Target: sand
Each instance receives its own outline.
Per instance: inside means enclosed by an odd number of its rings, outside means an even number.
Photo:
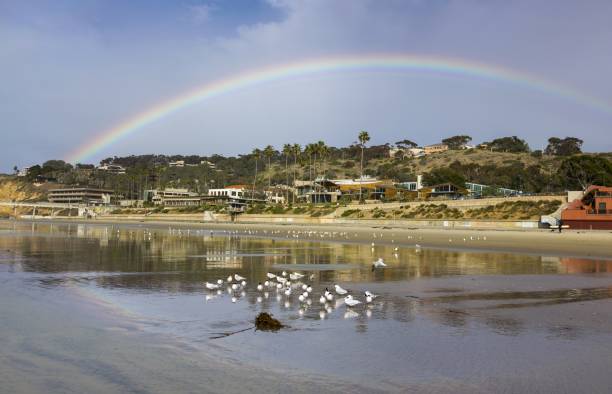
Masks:
[[[515,230],[442,229],[422,228],[408,228],[389,226],[349,225],[321,225],[269,224],[190,222],[142,221],[114,220],[111,217],[93,220],[73,219],[68,222],[76,222],[106,224],[128,224],[152,227],[161,227],[209,229],[216,231],[232,231],[245,232],[250,231],[253,236],[284,238],[297,236],[297,239],[339,242],[375,243],[377,245],[391,245],[430,248],[445,248],[463,250],[508,252],[530,254],[601,259],[612,259],[612,231],[575,231],[565,230],[561,233],[543,229]]]

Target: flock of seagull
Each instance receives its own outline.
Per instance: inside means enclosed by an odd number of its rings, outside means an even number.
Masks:
[[[315,280],[314,274],[311,274],[307,279],[305,274],[298,272],[287,273],[285,270],[278,274],[267,272],[266,279],[263,283],[258,283],[256,287],[257,292],[263,294],[267,299],[269,296],[269,292],[275,290],[279,301],[285,296],[287,302],[297,294],[299,303],[305,307],[312,305],[317,296],[313,296],[313,289],[312,285],[304,282]],[[369,291],[364,291],[362,301],[352,294],[346,289],[335,283],[331,292],[327,287],[320,295],[318,301],[321,306],[328,312],[330,311],[329,303],[341,300],[345,304],[348,309],[352,308],[364,303],[369,305],[380,296]],[[247,284],[246,278],[238,274],[232,274],[225,279],[217,279],[216,282],[205,282],[206,289],[221,296],[223,286],[227,285],[227,293],[232,295],[232,302],[235,303],[238,299],[237,294],[245,295]],[[387,267],[382,258],[380,258],[372,263],[372,270],[381,269]],[[215,297],[210,294],[208,294],[207,301]],[[258,297],[258,302],[261,298],[262,297]]]

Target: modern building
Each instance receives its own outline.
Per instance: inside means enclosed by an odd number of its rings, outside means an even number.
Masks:
[[[161,190],[157,189],[146,190],[144,194],[144,201],[151,202],[155,205],[166,206],[196,206],[200,205],[202,200],[200,195],[183,188],[170,188]]]
[[[180,168],[185,167],[185,161],[183,160],[179,160],[177,161],[169,162],[168,165],[170,167],[176,167]]]
[[[54,203],[78,204],[97,205],[110,205],[115,200],[115,196],[112,190],[86,187],[81,188],[73,188],[53,189],[48,191],[48,201]]]
[[[561,212],[562,225],[567,225],[572,229],[599,229],[612,230],[612,187],[597,186],[593,185],[586,189],[582,197],[569,202],[568,206]]]
[[[311,203],[335,203],[341,198],[356,200],[360,198],[372,200],[382,200],[395,197],[397,193],[397,189],[391,181],[387,180],[379,180],[375,178],[364,176],[363,178],[351,179],[331,179],[318,178],[313,182],[296,182],[295,188],[297,192],[297,196],[299,200]]]
[[[473,183],[469,182],[465,182],[465,187],[468,191],[471,196],[479,197],[488,192],[493,192],[492,194],[508,197],[509,196],[518,196],[523,194],[523,191],[512,189]]]
[[[465,197],[468,193],[467,189],[464,188],[451,183],[445,183],[432,186],[428,192],[427,192],[425,197],[429,199],[459,199]]]

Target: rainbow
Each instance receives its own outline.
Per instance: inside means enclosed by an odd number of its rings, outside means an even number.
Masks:
[[[396,54],[372,54],[368,55],[327,57],[267,67],[238,74],[214,81],[157,104],[96,135],[67,156],[66,161],[76,163],[91,157],[101,150],[168,115],[194,104],[243,89],[281,80],[290,79],[315,74],[335,72],[364,71],[382,72],[386,71],[425,72],[464,76],[519,85],[581,104],[612,115],[612,106],[606,102],[536,76],[502,67],[472,62],[453,58]]]

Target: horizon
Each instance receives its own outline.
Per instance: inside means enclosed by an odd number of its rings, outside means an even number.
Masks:
[[[324,140],[331,145],[342,146],[355,140],[358,130],[369,130],[374,145],[407,138],[419,143],[434,143],[451,135],[468,134],[479,142],[514,135],[526,140],[533,150],[542,149],[550,136],[583,138],[585,152],[612,152],[612,142],[607,138],[612,114],[612,84],[607,77],[612,61],[606,54],[612,30],[605,16],[612,12],[612,4],[602,1],[584,7],[571,2],[538,2],[486,3],[468,0],[460,3],[432,2],[311,1],[271,0],[146,2],[94,1],[85,3],[67,0],[42,2],[0,2],[0,50],[8,54],[0,68],[4,147],[0,172],[9,173],[16,164],[19,168],[53,159],[71,159],[91,164],[110,156],[142,155],[152,151],[170,155],[239,155],[262,141],[289,141],[305,144],[312,140]]]

